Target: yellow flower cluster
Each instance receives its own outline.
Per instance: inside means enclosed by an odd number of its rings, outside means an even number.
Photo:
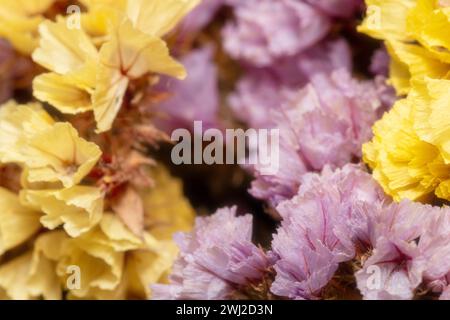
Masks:
[[[171,58],[167,45],[162,39],[200,0],[79,0],[84,9],[79,16],[55,16],[53,7],[63,0],[1,0],[0,5],[0,37],[5,38],[22,54],[31,55],[34,61],[50,71],[35,78],[32,91],[36,98],[51,105],[61,113],[54,113],[39,103],[19,104],[11,101],[0,107],[0,166],[13,165],[21,169],[20,193],[0,187],[0,299],[31,299],[92,298],[103,299],[150,298],[150,284],[165,280],[177,252],[171,236],[176,231],[188,231],[193,224],[194,213],[188,201],[184,198],[181,183],[160,166],[147,170],[145,174],[151,176],[156,188],[129,186],[122,202],[108,198],[106,189],[94,181],[91,175],[103,157],[101,148],[78,131],[76,123],[55,121],[56,117],[67,119],[84,112],[92,111],[95,117],[97,134],[109,131],[121,107],[130,84],[160,74],[182,78],[186,76],[184,67]],[[142,216],[130,217],[135,211],[142,211]],[[140,225],[133,229],[133,223]]]
[[[429,77],[437,79],[449,77],[450,65],[450,40],[447,30],[450,23],[450,6],[448,2],[441,0],[365,0],[368,8],[367,16],[358,30],[375,38],[384,40],[388,51],[391,57],[390,72],[390,81],[400,95],[406,95],[411,90],[411,79]]]
[[[373,126],[374,139],[363,146],[364,161],[373,169],[373,174],[388,194],[398,201],[405,198],[422,201],[429,201],[434,196],[450,201],[450,117],[448,111],[450,104],[450,41],[448,30],[450,26],[450,4],[444,1],[432,0],[366,0],[368,7],[368,15],[359,30],[384,41],[391,57],[390,80],[399,95],[407,95],[404,99],[398,101],[390,112]]]
[[[149,284],[162,280],[169,270],[176,255],[176,247],[170,239],[174,231],[188,231],[193,222],[194,214],[188,202],[183,198],[181,183],[172,178],[162,167],[151,173],[158,188],[141,190],[140,195],[144,203],[146,228],[142,235],[136,235],[127,228],[115,214],[104,211],[104,193],[100,188],[81,184],[101,155],[100,149],[94,144],[86,141],[78,136],[74,128],[68,123],[55,122],[39,104],[19,105],[11,102],[0,108],[0,162],[5,163],[18,163],[22,168],[22,189],[19,195],[0,187],[0,258],[6,253],[20,247],[25,253],[0,265],[0,298],[25,299],[36,298],[61,299],[65,290],[68,298],[83,298],[116,299],[128,297],[143,298],[150,296]],[[70,270],[75,265],[80,271],[79,287],[71,287]]]

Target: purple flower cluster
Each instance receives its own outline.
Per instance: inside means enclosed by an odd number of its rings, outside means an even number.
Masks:
[[[319,299],[342,263],[355,262],[355,274],[361,295],[366,299],[411,299],[419,288],[430,291],[444,299],[449,299],[450,277],[450,209],[429,206],[407,201],[396,203],[389,200],[369,174],[358,165],[348,165],[334,171],[327,166],[321,174],[311,173],[303,175],[301,185],[296,196],[279,204],[276,208],[282,219],[281,224],[273,237],[271,249],[267,254],[251,243],[251,216],[236,217],[234,208],[220,210],[211,217],[197,219],[196,226],[192,234],[179,235],[177,239],[181,252],[171,276],[171,284],[154,286],[155,298],[186,299],[224,299],[270,278],[270,294],[291,299]]]
[[[263,278],[271,263],[265,252],[251,242],[252,234],[252,215],[236,216],[236,207],[218,210],[213,216],[196,219],[195,230],[190,234],[183,233],[175,235],[175,239],[180,249],[180,255],[173,267],[173,272],[170,277],[171,285],[156,285],[152,287],[154,299],[226,299],[242,286],[252,283],[257,283]]]

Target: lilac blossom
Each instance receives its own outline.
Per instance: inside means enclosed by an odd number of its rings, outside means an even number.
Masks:
[[[245,286],[260,280],[271,264],[264,251],[251,242],[252,230],[252,215],[236,216],[236,207],[219,209],[213,216],[197,218],[193,232],[189,234],[184,233],[175,235],[175,240],[180,249],[180,254],[174,265],[169,285],[153,285],[153,295],[155,299],[227,299],[239,286]]]
[[[272,120],[271,110],[278,110],[291,94],[293,90],[297,90],[307,84],[312,76],[316,73],[329,73],[338,68],[342,68],[346,70],[350,71],[352,67],[350,49],[346,41],[342,40],[336,40],[323,43],[308,50],[294,57],[282,59],[278,60],[273,66],[265,68],[248,67],[244,76],[237,84],[235,92],[230,95],[228,99],[228,103],[238,118],[253,128],[264,128],[273,127],[274,124]]]
[[[371,81],[357,81],[345,70],[337,70],[330,74],[316,74],[311,77],[311,82],[298,92],[290,94],[286,102],[277,110],[272,110],[270,116],[276,127],[280,129],[280,161],[287,164],[280,163],[280,169],[278,173],[272,176],[262,175],[257,165],[252,169],[256,178],[249,192],[257,198],[268,200],[272,205],[276,205],[283,197],[287,199],[295,194],[300,183],[301,174],[311,171],[321,171],[327,164],[334,168],[341,167],[361,157],[361,145],[372,137],[371,126],[378,118],[382,104],[378,98],[376,88]],[[284,193],[277,193],[278,189],[282,189]]]
[[[279,58],[293,56],[311,47],[325,37],[329,30],[331,24],[327,16],[313,7],[303,2],[292,0],[282,0],[278,1],[266,0],[247,0],[235,6],[235,21],[229,23],[224,27],[223,34],[224,48],[233,58],[246,61],[256,66],[266,66],[270,65]]]
[[[405,200],[398,204],[394,203],[371,215],[371,224],[370,229],[373,252],[360,271],[356,273],[358,287],[365,299],[412,299],[418,286],[423,283],[436,292],[441,292],[445,299],[445,288],[449,285],[450,263],[450,212],[448,208],[433,207]]]
[[[325,169],[322,175],[310,174],[304,176],[304,182],[299,191],[298,195],[279,204],[276,208],[283,220],[272,242],[272,249],[278,260],[275,264],[276,278],[272,285],[271,290],[274,294],[295,299],[314,299],[320,297],[321,290],[332,278],[338,267],[339,263],[353,259],[356,253],[355,248],[356,244],[367,242],[369,238],[368,231],[369,219],[364,208],[374,210],[380,206],[384,199],[383,194],[370,175],[357,166],[349,165],[333,173],[329,168]]]

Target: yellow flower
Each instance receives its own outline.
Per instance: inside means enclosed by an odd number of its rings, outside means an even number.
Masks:
[[[448,160],[448,155],[443,152],[447,146],[445,140],[445,119],[437,120],[438,114],[443,117],[443,113],[436,111],[446,98],[441,95],[446,86],[448,92],[448,81],[442,80],[431,80],[428,85],[421,82],[414,82],[414,87],[408,98],[398,101],[390,111],[379,121],[373,127],[374,136],[373,140],[363,146],[364,161],[373,169],[373,176],[382,186],[387,194],[391,195],[395,200],[399,201],[405,198],[423,201],[428,200],[433,193],[437,196],[446,199],[450,199],[450,164]]]
[[[108,1],[85,1],[89,11],[82,15],[82,29],[68,29],[66,19],[59,17],[56,23],[45,21],[39,28],[41,40],[39,47],[33,54],[33,60],[53,72],[37,77],[34,82],[34,94],[38,99],[48,102],[62,112],[73,114],[93,110],[97,125],[97,133],[109,130],[123,103],[125,95],[131,81],[154,74],[163,74],[182,79],[187,75],[183,66],[172,58],[165,42],[160,38],[170,31],[200,0],[160,0],[150,1],[132,0],[110,6]],[[97,51],[96,44],[100,47]]]
[[[22,190],[21,195],[22,203],[33,208],[40,210],[44,213],[40,220],[45,227],[52,230],[62,225],[68,234],[74,238],[88,231],[100,222],[103,212],[103,200],[104,196],[100,189],[95,187],[81,186],[74,186],[74,187],[57,190]]]
[[[432,1],[428,0],[417,0],[416,6],[409,11],[407,20],[409,32],[428,50],[441,60],[447,63],[450,63],[450,38],[448,28],[450,25],[450,6],[444,7],[441,0],[436,0]]]
[[[80,237],[68,240],[65,247],[63,255],[57,266],[57,273],[63,279],[67,278],[67,268],[72,265],[80,267],[81,285],[79,289],[70,290],[69,298],[121,299],[131,296],[139,298],[149,298],[149,285],[158,281],[169,271],[176,254],[175,246],[171,243],[159,242],[147,233],[142,239],[137,237],[129,230],[114,216],[110,214],[105,214],[99,226],[90,232]]]
[[[39,220],[41,215],[41,213],[25,207],[21,204],[18,196],[11,192],[3,188],[0,188],[0,256],[7,251],[16,247],[26,241],[41,228]]]
[[[367,15],[362,24],[358,27],[358,31],[365,33],[374,38],[385,40],[389,39],[394,40],[406,41],[411,40],[407,26],[407,18],[409,10],[414,6],[416,0],[366,0],[367,10]]]
[[[48,300],[58,300],[62,299],[61,281],[56,272],[57,263],[62,257],[65,243],[68,239],[66,234],[62,231],[46,232],[38,238],[35,242],[27,283],[29,293],[34,297],[42,297]]]
[[[119,25],[112,35],[112,39],[104,44],[100,51],[100,63],[98,71],[98,83],[95,91],[93,95],[93,105],[94,113],[97,123],[98,132],[103,132],[110,129],[115,118],[121,107],[127,89],[130,81],[142,77],[151,73],[160,73],[183,79],[186,75],[184,67],[170,57],[169,51],[164,41],[156,37],[145,34],[133,28],[129,21],[125,21]]]
[[[42,298],[53,300],[61,299],[62,294],[60,278],[56,275],[56,263],[60,258],[62,249],[67,237],[63,232],[54,232],[44,234],[35,241],[34,250],[31,250],[16,258],[0,266],[0,295],[1,298],[5,298],[17,300],[35,299]],[[1,294],[2,290],[4,293],[4,297]]]
[[[390,72],[390,81],[399,95],[406,95],[410,90],[411,84],[410,82],[411,78],[416,78],[420,79],[425,77],[440,78],[446,77],[450,69],[450,66],[436,58],[432,53],[421,46],[417,44],[411,44],[398,41],[389,41],[385,43],[391,57]]]
[[[127,15],[132,22],[134,27],[135,28],[152,36],[161,37],[168,33],[170,31],[196,6],[202,1],[200,0],[157,0],[153,1],[143,0],[128,0]]]
[[[450,26],[450,7],[442,5],[441,0],[365,0],[368,7],[367,16],[358,30],[375,38],[384,40],[391,57],[390,72],[390,82],[395,88],[399,95],[407,95],[411,88],[411,80],[429,77],[437,79],[448,78],[450,74],[450,38],[447,31]]]
[[[80,182],[90,171],[94,167],[101,155],[100,149],[93,143],[88,142],[81,138],[73,127],[68,123],[55,123],[47,113],[38,104],[18,105],[14,103],[10,103],[0,109],[0,161],[6,163],[15,162],[27,167],[27,178],[29,182],[60,182],[66,187],[70,187]]]
[[[146,228],[152,235],[161,240],[167,240],[172,239],[174,232],[186,232],[190,231],[193,225],[195,217],[195,212],[189,202],[184,196],[182,182],[178,179],[171,177],[167,169],[158,165],[158,169],[152,170],[151,175],[155,182],[156,187],[150,189],[142,190],[141,195],[144,203],[145,215],[144,217]]]
[[[29,274],[31,263],[33,253],[29,252],[4,264],[0,266],[0,296],[4,299],[23,300],[32,299],[28,285],[27,280],[27,275]],[[1,293],[3,290],[3,298]],[[42,275],[45,277],[47,275]]]
[[[11,162],[24,162],[24,157],[21,152],[21,151],[25,143],[25,137],[39,131],[49,129],[54,123],[53,119],[47,114],[40,104],[35,104],[19,105],[12,101],[0,106],[0,162],[6,163]]]
[[[53,4],[57,0],[2,0],[0,3],[0,37],[6,38],[17,50],[23,54],[28,55],[36,48],[38,41],[37,29],[39,24],[44,20],[43,15]]]
[[[94,44],[87,34],[81,29],[69,29],[64,18],[58,17],[57,22],[45,21],[39,27],[40,40],[38,48],[34,51],[32,56],[34,61],[52,72],[41,75],[35,78],[33,84],[33,92],[36,98],[49,103],[63,113],[75,114],[92,110],[91,95],[96,86],[98,51]]]

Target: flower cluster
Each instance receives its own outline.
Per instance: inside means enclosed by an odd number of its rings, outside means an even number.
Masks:
[[[277,299],[284,300],[351,299],[450,299],[450,142],[448,107],[450,99],[450,43],[445,28],[450,26],[450,1],[440,0],[0,0],[0,299]],[[195,166],[179,165],[170,155],[176,129],[196,135],[193,141],[195,157],[210,139],[216,158],[227,153],[227,160]],[[277,149],[277,171],[268,173],[266,163],[251,162],[256,146],[248,132],[277,132],[277,139],[266,142],[265,149]],[[245,139],[220,139],[227,128],[240,129]],[[235,166],[229,163],[228,154],[238,148],[246,153]],[[197,120],[205,132],[198,132]]]
[[[420,1],[366,1],[371,9],[360,30],[379,39],[383,39],[392,59],[390,65],[390,81],[396,89],[398,95],[407,95],[404,99],[399,101],[390,112],[374,126],[374,140],[364,146],[364,159],[374,171],[374,176],[388,194],[399,200],[407,198],[412,200],[429,201],[435,196],[446,200],[450,199],[449,178],[448,172],[449,158],[446,108],[450,83],[447,79],[450,70],[448,56],[449,44],[446,38],[445,26],[450,26],[448,15],[450,9],[444,1]]]
[[[13,66],[17,54],[29,64],[33,62],[48,71],[33,77],[32,93],[39,102],[21,104],[11,100],[0,107],[0,161],[1,165],[0,212],[0,297],[16,299],[44,298],[49,299],[73,298],[78,299],[95,298],[99,299],[148,298],[151,294],[149,285],[164,280],[177,252],[171,236],[175,231],[188,230],[193,222],[193,210],[183,195],[181,183],[170,176],[166,168],[148,156],[149,148],[167,137],[153,125],[151,111],[142,108],[139,101],[150,98],[147,88],[156,84],[160,74],[181,78],[187,76],[184,67],[170,56],[164,37],[199,2],[182,0],[160,1],[84,1],[79,2],[80,13],[64,16],[66,5],[58,1],[3,1],[0,5],[0,35],[8,40],[0,60],[7,76],[3,101],[12,95],[14,75],[20,76],[20,65]]]
[[[350,282],[348,278],[356,277],[357,285],[364,299],[410,299],[421,291],[429,291],[443,299],[447,298],[450,287],[450,266],[447,255],[450,249],[450,210],[406,201],[399,203],[391,202],[368,173],[355,165],[348,165],[333,172],[328,166],[321,174],[311,173],[304,175],[297,195],[280,203],[276,208],[282,218],[281,225],[273,237],[270,252],[264,253],[251,243],[251,220],[249,216],[235,216],[235,208],[223,208],[211,217],[198,219],[193,234],[181,234],[177,237],[181,253],[175,264],[170,285],[158,285],[155,289],[156,298],[175,299],[275,298],[306,299],[335,298],[347,290]]]

